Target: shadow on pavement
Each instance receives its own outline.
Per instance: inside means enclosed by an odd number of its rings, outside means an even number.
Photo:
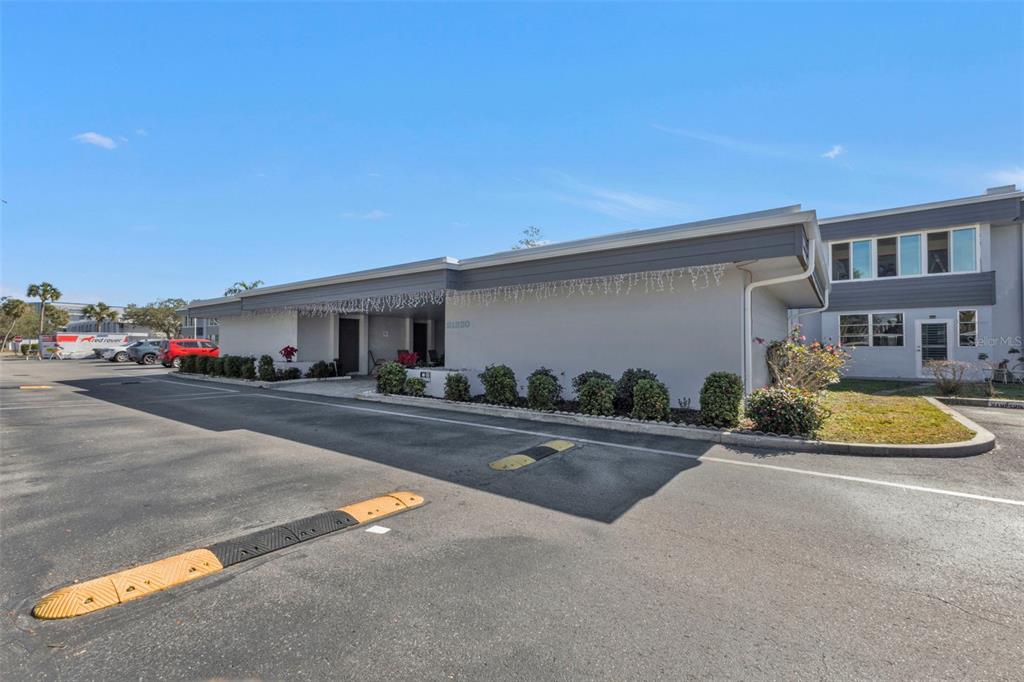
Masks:
[[[611,523],[639,501],[654,494],[677,475],[700,465],[697,460],[649,452],[639,453],[598,444],[583,444],[515,471],[495,472],[488,463],[550,439],[535,432],[636,445],[645,439],[637,435],[414,408],[368,404],[352,400],[292,394],[243,387],[219,400],[207,390],[209,386],[169,380],[179,387],[170,388],[166,381],[113,382],[109,379],[64,380],[59,383],[82,390],[81,395],[214,432],[245,430],[333,451],[597,521]],[[713,446],[707,442],[661,440],[654,446],[698,457]],[[155,384],[173,393],[153,393]],[[189,393],[201,394],[202,399],[189,400]],[[501,429],[482,428],[473,424],[497,426]],[[516,429],[535,433],[519,433],[502,429]]]

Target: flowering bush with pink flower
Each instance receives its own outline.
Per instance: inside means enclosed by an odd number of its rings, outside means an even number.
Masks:
[[[766,357],[773,383],[797,388],[813,392],[819,392],[825,389],[828,385],[836,383],[841,379],[843,369],[850,358],[850,352],[840,344],[826,344],[816,341],[809,343],[797,325],[785,340],[775,341],[769,344]]]

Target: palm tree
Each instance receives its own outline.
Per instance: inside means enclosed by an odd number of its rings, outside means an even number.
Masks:
[[[0,309],[4,317],[11,320],[10,326],[5,333],[2,346],[0,348],[6,348],[8,340],[18,320],[28,312],[29,308],[28,304],[21,300],[16,298],[4,297]]]
[[[62,295],[61,291],[50,283],[45,281],[38,284],[30,284],[27,289],[26,296],[32,298],[38,298],[40,302],[40,313],[39,336],[37,340],[39,344],[40,351],[37,357],[42,361],[41,342],[41,338],[43,334],[45,319],[45,308],[47,303],[51,301],[56,301],[60,299]]]
[[[101,331],[102,323],[106,321],[114,322],[119,318],[119,313],[103,302],[98,302],[96,305],[90,304],[83,307],[82,312],[83,315],[96,321],[97,325],[97,332]]]
[[[240,281],[235,282],[232,286],[225,290],[224,296],[234,296],[240,294],[241,292],[256,288],[264,284],[263,280],[254,280],[250,282]]]

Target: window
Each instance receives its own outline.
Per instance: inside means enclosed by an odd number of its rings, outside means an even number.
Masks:
[[[960,310],[958,313],[958,345],[962,347],[975,347],[977,344],[977,310]]]
[[[871,247],[871,240],[864,240],[852,242],[852,275],[853,279],[862,279],[871,277],[872,268]]]
[[[943,273],[949,272],[949,232],[932,232],[927,235],[928,243],[928,252],[927,256],[928,264],[927,272],[930,274]]]
[[[898,265],[897,238],[893,237],[891,238],[877,239],[877,277],[894,277],[899,274]]]
[[[976,268],[976,239],[975,235],[976,231],[974,228],[952,230],[952,271],[959,272],[974,271]]]
[[[843,345],[854,346],[899,347],[904,346],[904,321],[902,313],[874,313],[870,314],[839,315],[840,341]]]
[[[199,346],[198,342],[194,341],[183,341],[178,343],[179,346],[183,348],[198,348]]]
[[[900,263],[899,267],[901,276],[915,276],[921,274],[921,235],[916,234],[900,236],[899,241]]]
[[[849,243],[838,243],[832,245],[831,249],[832,259],[832,277],[833,281],[844,280],[848,280],[850,277],[849,265],[850,248]]]
[[[870,345],[869,327],[869,315],[865,314],[857,315],[840,315],[839,320],[840,340],[841,344],[849,346],[866,346]]]
[[[872,315],[872,346],[904,346],[904,340],[903,313],[877,313]]]

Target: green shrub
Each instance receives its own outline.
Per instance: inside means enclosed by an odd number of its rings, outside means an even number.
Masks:
[[[249,381],[253,381],[257,378],[257,374],[255,364],[255,359],[251,356],[241,357],[241,378]]]
[[[562,387],[553,371],[542,366],[529,375],[527,382],[527,399],[529,407],[540,410],[553,410],[556,403],[561,399]]]
[[[407,395],[419,397],[424,395],[426,386],[426,382],[423,378],[414,377],[412,378],[407,378],[402,391]]]
[[[207,375],[210,373],[210,360],[213,359],[208,356],[195,356],[194,366],[196,373]]]
[[[657,380],[657,375],[647,369],[634,368],[625,370],[615,386],[615,408],[624,413],[631,413],[633,408],[633,399],[636,383],[641,379],[646,379]]]
[[[756,429],[765,432],[810,438],[816,434],[830,414],[817,394],[791,386],[777,385],[756,390],[746,400],[746,414],[754,423]]]
[[[260,380],[263,381],[271,382],[275,381],[277,377],[273,359],[270,355],[262,355],[259,360],[257,373]]]
[[[241,378],[242,357],[238,356],[231,355],[224,357],[224,364],[223,362],[225,376],[232,378]]]
[[[484,386],[485,401],[492,404],[503,405],[515,405],[518,401],[518,393],[515,375],[512,369],[504,365],[489,365],[478,376]]]
[[[613,378],[606,373],[595,370],[589,370],[580,374],[573,378],[571,384],[574,392],[578,395],[583,385],[591,378],[602,378],[614,382]]]
[[[470,401],[470,384],[468,379],[465,375],[457,373],[452,373],[447,375],[445,382],[444,396],[446,400],[465,402]]]
[[[615,385],[611,379],[600,377],[592,377],[580,387],[578,399],[580,412],[591,415],[607,416],[614,414]]]
[[[384,364],[378,369],[377,382],[377,389],[380,394],[400,394],[405,384],[406,376],[406,369],[402,364],[392,361]]]
[[[743,397],[743,381],[738,375],[728,372],[713,372],[707,376],[700,392],[700,407],[699,420],[701,424],[723,428],[733,428],[738,425]]]
[[[289,367],[285,369],[277,370],[276,375],[276,381],[285,381],[299,379],[302,377],[302,373],[300,369],[296,367]]]
[[[221,357],[214,358],[210,358],[208,363],[210,376],[224,376],[224,362],[225,358]]]
[[[631,415],[634,419],[663,421],[668,419],[669,413],[669,393],[665,385],[659,380],[643,378],[635,383],[633,406]]]
[[[324,361],[319,361],[311,365],[306,374],[306,378],[322,379],[336,376],[335,365]]]
[[[26,344],[28,343],[20,345],[20,351],[23,356],[26,356],[30,354],[34,354],[38,353],[38,343]]]
[[[196,360],[198,356],[188,355],[183,357],[177,372],[186,373],[195,373],[195,368]]]

